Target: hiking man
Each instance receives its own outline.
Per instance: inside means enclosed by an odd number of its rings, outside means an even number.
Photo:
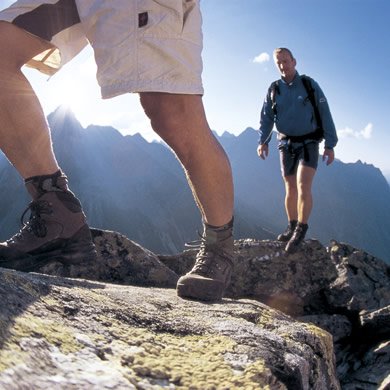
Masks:
[[[260,158],[264,160],[268,155],[272,129],[275,123],[278,135],[278,148],[280,152],[281,169],[286,191],[285,206],[288,222],[287,230],[278,236],[279,241],[287,242],[285,249],[287,253],[293,253],[304,239],[308,228],[308,222],[313,205],[312,194],[312,184],[316,171],[319,155],[319,143],[325,138],[325,148],[323,154],[323,159],[329,166],[335,159],[334,149],[338,140],[334,124],[327,101],[319,85],[312,79],[306,76],[300,76],[296,70],[296,60],[288,48],[276,48],[273,54],[274,60],[282,79],[271,84],[262,107],[259,132],[260,138],[257,152]]]
[[[19,0],[0,12],[0,147],[23,178],[33,201],[30,205],[30,219],[15,236],[0,245],[0,266],[28,270],[36,264],[54,259],[64,262],[94,261],[96,255],[87,223],[80,203],[68,187],[66,177],[60,169],[53,153],[50,133],[40,104],[29,83],[20,71],[24,63],[51,76],[90,43],[93,48],[97,65],[97,78],[104,99],[130,92],[139,93],[141,104],[155,132],[171,147],[183,166],[204,223],[202,243],[193,269],[179,280],[177,290],[179,296],[203,300],[221,299],[230,279],[233,251],[233,187],[230,163],[223,149],[211,132],[205,114],[202,99],[203,90],[201,78],[202,66],[201,54],[202,46],[201,17],[199,0],[145,2],[133,0],[118,2],[95,0]]]

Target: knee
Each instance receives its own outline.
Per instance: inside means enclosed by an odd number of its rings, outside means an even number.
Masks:
[[[300,183],[299,187],[298,185],[298,190],[299,198],[304,200],[309,199],[313,196],[312,195],[311,186],[306,184]]]
[[[175,101],[170,98],[169,94],[152,92],[148,93],[140,93],[140,101],[145,113],[150,120],[153,130],[161,136],[163,137],[170,129],[175,129],[180,121],[180,107]]]
[[[296,195],[298,191],[297,181],[296,180],[296,176],[294,175],[290,175],[292,176],[286,176],[285,175],[284,180],[286,191],[289,194]]]
[[[162,93],[152,93],[140,93],[140,101],[145,113],[150,120],[153,129],[174,151],[182,162],[188,160],[193,149],[193,142],[196,137],[193,130],[194,113],[191,109],[191,105],[186,98],[187,95],[178,95]]]

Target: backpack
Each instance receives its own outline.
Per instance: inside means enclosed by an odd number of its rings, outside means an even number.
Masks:
[[[302,75],[300,77],[307,93],[308,94],[308,98],[313,107],[316,120],[318,126],[315,131],[301,136],[289,136],[283,135],[282,139],[287,139],[292,141],[290,142],[302,142],[308,139],[321,140],[324,138],[324,133],[322,123],[322,121],[314,93],[315,91],[312,85],[310,76]],[[270,97],[272,104],[272,108],[275,118],[277,114],[276,94],[280,94],[279,80],[272,82],[269,91]]]

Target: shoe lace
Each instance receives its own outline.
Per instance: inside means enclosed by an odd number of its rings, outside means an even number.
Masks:
[[[186,248],[193,249],[200,249],[202,245],[205,245],[206,240],[204,236],[197,230],[197,234],[199,238],[198,240],[191,241],[187,242],[184,244]]]
[[[185,243],[185,247],[199,251],[196,257],[196,260],[193,269],[195,271],[200,271],[208,273],[216,263],[213,256],[210,256],[210,252],[220,253],[220,246],[218,242],[213,244],[207,243],[206,238],[198,231],[197,233],[200,238],[199,240],[196,240]]]
[[[43,214],[49,214],[53,211],[48,201],[42,200],[35,200],[37,201],[32,201],[24,211],[22,215],[20,220],[22,228],[20,230],[12,239],[13,240],[22,238],[25,231],[33,234],[38,237],[45,237],[47,233],[47,229],[45,221],[41,216]],[[30,212],[29,220],[25,223],[25,217],[28,212]]]
[[[185,247],[189,249],[198,250],[195,263],[193,269],[197,271],[201,270],[202,271],[207,272],[210,270],[212,263],[210,257],[211,256],[207,256],[206,243],[206,239],[198,230],[197,233],[198,237],[199,235],[199,239],[185,243]]]

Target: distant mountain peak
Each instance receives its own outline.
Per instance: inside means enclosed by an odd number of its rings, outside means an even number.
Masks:
[[[132,135],[126,135],[126,138],[133,140],[131,141],[146,143],[150,143],[138,132]]]
[[[69,105],[59,105],[50,115],[49,113],[49,117],[56,117],[61,118],[59,117],[66,118],[71,118],[77,121],[76,117],[71,108]]]
[[[237,137],[233,134],[227,131],[224,131],[221,136],[221,137],[226,138],[235,138]]]
[[[71,109],[68,105],[60,105],[55,111],[48,115],[48,122],[52,130],[55,129],[56,133],[61,133],[64,131],[68,132],[68,135],[80,132],[83,128],[80,123]]]

